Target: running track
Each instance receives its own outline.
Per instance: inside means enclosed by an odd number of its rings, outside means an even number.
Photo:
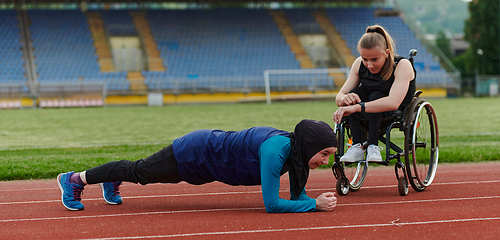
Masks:
[[[423,192],[418,193],[411,189],[406,197],[399,196],[393,167],[372,167],[362,188],[345,196],[338,196],[338,204],[334,212],[326,212],[287,214],[269,214],[265,212],[259,186],[243,187],[213,183],[200,186],[185,184],[156,184],[144,186],[126,183],[121,188],[124,204],[115,206],[107,205],[100,195],[100,188],[96,185],[86,186],[82,202],[86,205],[86,210],[75,212],[66,210],[60,202],[60,194],[55,180],[0,182],[0,239],[224,239],[416,239],[494,239],[500,237],[500,161],[489,163],[461,164],[440,164],[433,184]],[[312,170],[306,189],[312,198],[324,192],[334,190],[335,180],[330,170]],[[288,176],[282,176],[282,198],[288,198]]]

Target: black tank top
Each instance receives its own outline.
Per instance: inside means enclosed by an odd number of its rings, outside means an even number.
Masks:
[[[384,80],[379,73],[374,74],[370,72],[366,66],[361,62],[360,67],[358,73],[360,80],[361,86],[369,93],[376,91],[380,91],[388,96],[395,79],[394,72],[400,60],[405,58],[400,56],[395,56],[394,61],[395,59],[395,66],[390,78],[388,80]],[[416,89],[415,82],[415,78],[411,80],[406,96],[399,108],[402,112],[406,106],[411,102],[413,96]],[[416,76],[416,72],[414,68],[415,77]]]

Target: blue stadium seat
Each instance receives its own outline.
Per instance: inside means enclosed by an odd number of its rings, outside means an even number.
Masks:
[[[23,67],[25,63],[23,56],[20,31],[19,27],[18,13],[13,10],[0,10],[0,31],[1,35],[0,42],[0,83],[20,83],[27,82],[26,71]],[[28,88],[23,88],[24,93],[28,91]]]
[[[175,78],[183,78],[188,80],[206,78],[234,78],[242,76],[255,76],[262,77],[264,70],[269,69],[296,69],[301,67],[290,50],[271,16],[263,9],[213,9],[209,10],[148,10],[147,16],[152,32],[168,72],[161,78],[149,74],[145,75],[150,88],[158,86],[155,82]],[[282,58],[271,61],[262,61],[269,56],[281,56]],[[161,87],[170,87],[171,85],[165,84]]]
[[[163,72],[142,71],[149,88],[173,89],[177,86],[217,87],[241,87],[245,84],[240,77],[261,78],[265,69],[299,69],[300,65],[291,51],[272,16],[264,9],[226,9],[180,10],[147,10],[146,16],[163,62],[167,70]],[[86,15],[78,10],[28,10],[38,79],[43,82],[72,81],[106,81],[110,90],[127,90],[131,87],[126,78],[126,72],[101,73]],[[355,56],[357,41],[368,25],[379,24],[386,27],[394,38],[398,52],[403,56],[412,48],[418,49],[415,67],[419,71],[444,72],[439,64],[415,36],[405,23],[398,17],[375,17],[374,12],[377,8],[361,7],[359,8],[330,8],[326,10],[327,15],[345,40]],[[26,81],[24,62],[22,54],[17,16],[17,12],[12,10],[1,10],[0,19],[0,30],[2,34],[0,41],[0,81]],[[100,12],[109,36],[138,35],[129,10],[109,10]],[[311,14],[310,8],[283,10],[296,34],[320,34],[324,32]],[[326,74],[317,78],[316,84],[331,84]],[[204,79],[223,79],[211,85]],[[254,87],[263,87],[263,81],[253,83]],[[297,84],[306,85],[301,79],[297,75]],[[184,85],[178,82],[186,81]]]
[[[418,53],[414,64],[417,71],[422,72],[430,72],[434,74],[446,74],[437,61],[435,61],[432,55],[403,21],[400,17],[376,17],[374,13],[377,8],[371,7],[361,7],[359,8],[333,8],[327,9],[327,15],[335,26],[351,50],[354,56],[359,56],[356,47],[359,39],[365,31],[367,26],[378,24],[384,26],[395,41],[397,53],[406,57],[410,49],[417,49]],[[438,80],[441,78],[434,78]]]
[[[126,81],[126,72],[108,73],[101,73],[100,69],[86,15],[82,12],[78,10],[29,10],[28,15],[32,22],[30,27],[34,50],[35,59],[35,63],[37,67],[38,80],[42,82],[65,82],[84,81],[95,82],[102,81],[107,82],[108,89],[113,90],[125,90],[129,89],[129,84],[117,84],[112,81]]]

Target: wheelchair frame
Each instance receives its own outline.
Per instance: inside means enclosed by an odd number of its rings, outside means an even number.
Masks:
[[[413,189],[418,192],[422,191],[432,183],[436,172],[439,154],[439,138],[437,121],[435,112],[431,104],[423,98],[420,98],[421,90],[417,90],[411,102],[406,108],[404,114],[396,110],[397,114],[382,120],[383,123],[390,124],[382,130],[378,140],[384,142],[386,146],[385,153],[386,157],[383,162],[378,162],[378,164],[388,166],[393,159],[397,160],[395,167],[395,174],[398,181],[398,190],[400,195],[404,196],[408,194],[408,181]],[[344,154],[345,150],[346,140],[350,141],[350,129],[347,121],[344,117],[340,124],[336,124],[335,129],[338,140],[338,146],[335,155],[335,161],[332,167],[333,174],[337,180],[336,187],[338,195],[346,195],[349,191],[356,191],[361,188],[368,170],[368,163],[365,159],[352,163],[340,162],[340,157]],[[391,131],[395,127],[404,133],[404,146],[403,149],[391,141]],[[362,122],[361,126],[363,137],[366,140],[368,132],[368,124]],[[412,48],[409,59],[413,66],[413,58],[418,51]],[[403,155],[405,159],[404,163],[400,160]],[[391,154],[391,148],[395,153]],[[403,173],[401,177],[399,170]],[[385,130],[385,138],[383,130]]]

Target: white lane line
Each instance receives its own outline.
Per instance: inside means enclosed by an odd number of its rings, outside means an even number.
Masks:
[[[0,223],[13,222],[39,221],[52,220],[59,220],[80,219],[91,218],[114,217],[128,216],[151,215],[167,214],[184,213],[191,213],[208,212],[231,211],[239,211],[260,210],[265,208],[260,207],[258,208],[249,208],[215,209],[190,210],[165,211],[153,212],[126,213],[120,214],[92,215],[68,217],[56,217],[36,218],[14,219],[10,219],[0,220]]]
[[[482,181],[455,182],[441,183],[437,182],[433,182],[431,186],[436,185],[446,185],[467,184],[471,184],[492,183],[496,183],[500,182],[500,180],[486,180]],[[59,188],[55,187],[51,188],[28,188],[8,189],[0,189],[0,192],[8,192],[27,191],[40,191],[55,190],[59,190]],[[384,186],[366,186],[362,187],[363,189],[378,188],[383,188],[396,187],[399,185],[388,185]],[[308,189],[309,191],[314,190],[327,190],[325,189]],[[136,185],[131,185],[127,186],[124,187],[128,188],[131,187],[135,187]],[[144,186],[140,186],[138,184],[137,187],[142,187]],[[282,189],[287,190],[287,187]]]
[[[469,222],[486,221],[491,221],[500,220],[500,217],[490,217],[488,218],[475,218],[463,219],[441,220],[430,221],[410,222],[404,222],[381,224],[367,224],[355,225],[333,226],[316,227],[300,228],[287,228],[277,229],[255,230],[230,231],[222,232],[210,232],[190,233],[182,234],[160,235],[143,236],[123,237],[97,238],[81,239],[82,240],[111,240],[134,239],[144,239],[163,238],[186,237],[199,236],[222,235],[246,234],[261,233],[285,232],[294,231],[300,231],[323,230],[339,229],[358,228],[381,227],[399,226],[414,225],[426,225],[430,224],[451,223]]]
[[[475,184],[494,183],[499,183],[500,181],[500,180],[487,180],[483,181],[473,181],[455,182],[450,182],[446,183],[446,182],[441,183],[437,182],[433,182],[431,186],[436,185],[451,185],[470,184]],[[362,189],[370,189],[394,187],[398,187],[398,185],[388,185],[386,186],[363,186]]]
[[[418,200],[395,201],[393,202],[373,202],[365,203],[343,204],[338,204],[338,206],[370,205],[376,205],[388,203],[403,203],[424,202],[447,201],[451,201],[470,200],[489,199],[496,198],[500,198],[500,196],[483,196],[481,197],[458,198],[442,199]],[[196,196],[224,195],[249,194],[260,194],[260,191],[251,191],[247,192],[237,192],[215,193],[209,193],[189,194],[167,195],[148,195],[144,196],[122,197],[125,199],[136,199],[159,198],[177,197]],[[14,202],[10,202],[0,203],[0,205],[11,205],[28,204],[51,203],[59,203],[62,201],[59,199],[57,200],[48,200],[34,201]],[[102,201],[102,198],[92,198],[88,199],[84,199],[83,202],[92,201]],[[315,190],[309,190],[307,191],[326,190],[324,189],[317,189]]]
[[[441,183],[437,182],[433,182],[431,186],[436,185],[449,185],[468,184],[472,184],[493,183],[499,183],[500,181],[500,180],[485,180],[481,181],[475,181],[453,182],[445,182]],[[26,191],[37,191],[42,190],[40,191],[55,190],[59,190],[59,188],[55,187],[51,188],[39,188],[17,189],[6,189],[4,190],[0,189],[0,192],[7,192]],[[364,186],[361,188],[365,189],[382,188],[397,187],[397,185],[387,185],[385,186]],[[124,187],[127,187],[125,188],[134,187],[144,187],[140,185],[129,185]],[[308,191],[315,190],[327,190],[325,189],[307,189]],[[288,188],[284,188],[285,191]],[[213,193],[216,194],[218,193]],[[225,193],[220,193],[223,194]]]
[[[204,193],[182,194],[160,195],[133,196],[127,197],[121,197],[124,199],[135,199],[156,198],[177,197],[201,196],[219,195],[223,195],[250,194],[256,194],[256,193],[260,194],[262,192],[260,191],[249,191],[245,192],[232,192],[210,193]],[[61,202],[60,198],[57,200],[48,200],[34,201],[12,202],[1,202],[0,205],[5,205],[26,204],[50,203]],[[90,201],[101,201],[104,199],[102,198],[90,198],[88,199],[82,199],[83,202]]]
[[[481,197],[476,197],[458,198],[438,199],[434,199],[414,200],[399,201],[385,202],[375,202],[357,203],[337,204],[337,206],[352,206],[373,205],[378,205],[395,204],[416,203],[437,202],[455,201],[474,200],[495,199],[500,198],[500,196],[483,196]]]
[[[25,191],[42,191],[55,190],[59,188],[55,187],[52,187],[54,188],[31,188],[25,189],[21,188],[13,189],[6,189],[4,190],[0,189],[0,192],[8,192]],[[54,184],[57,185],[57,182]]]
[[[177,197],[201,196],[218,195],[223,195],[246,194],[261,194],[261,191],[246,191],[242,192],[229,192],[207,193],[203,193],[181,194],[159,195],[137,196],[122,197],[125,199],[137,199],[154,198]],[[62,201],[59,199],[57,200],[42,200],[32,201],[10,202],[0,202],[0,206],[3,205],[10,205],[29,204],[50,203],[54,203]],[[481,181],[461,182],[439,183],[433,183],[433,185],[447,185],[470,184],[498,183],[500,180],[491,180],[487,181]],[[397,185],[390,185],[386,186],[373,186],[361,187],[364,189],[373,189],[382,188],[397,187]],[[328,189],[306,189],[310,192],[315,191],[332,191],[329,187]],[[88,199],[83,199],[83,201],[101,201],[103,198],[90,198]],[[284,191],[288,190],[287,188],[283,188]],[[25,191],[30,191],[28,190],[22,190]]]
[[[239,208],[217,209],[186,210],[172,211],[149,212],[133,213],[114,214],[100,215],[93,215],[69,217],[60,217],[38,218],[11,219],[0,220],[0,223],[7,222],[21,222],[30,221],[53,220],[65,220],[69,219],[90,218],[113,217],[126,216],[147,215],[170,214],[182,213],[203,212],[231,211],[233,211],[264,210],[263,206],[256,208]],[[500,196],[484,196],[482,197],[456,198],[443,199],[421,200],[396,201],[386,202],[377,202],[357,203],[337,204],[338,207],[347,206],[379,205],[397,204],[416,203],[437,202],[460,201],[479,200],[492,199],[496,199],[500,198]]]

